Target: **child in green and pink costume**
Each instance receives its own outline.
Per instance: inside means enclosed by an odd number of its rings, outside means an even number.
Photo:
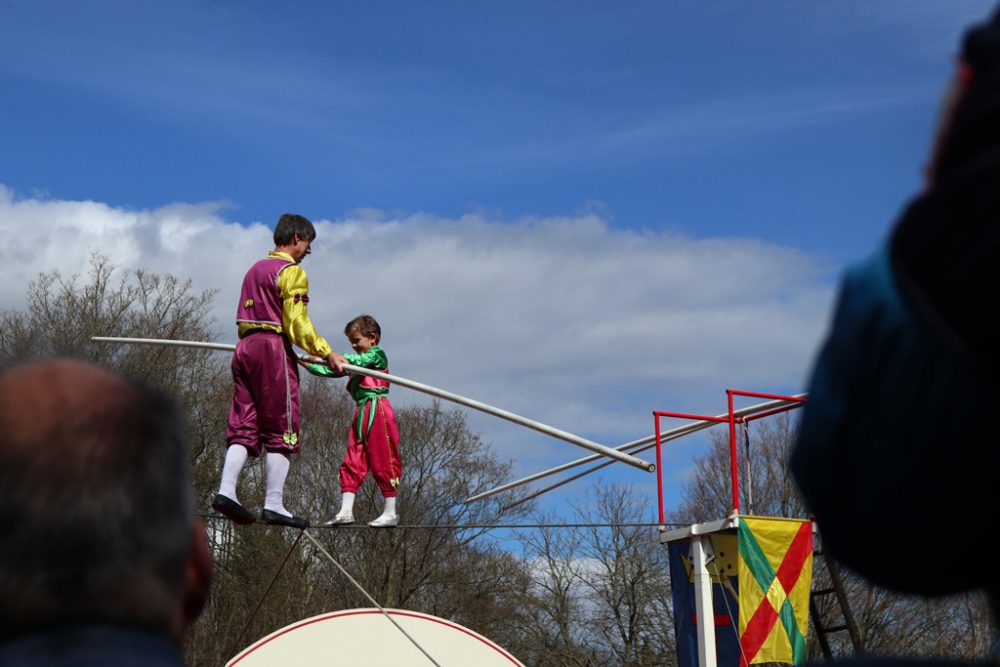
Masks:
[[[357,374],[351,376],[346,388],[357,403],[357,409],[349,432],[348,443],[339,475],[342,498],[341,510],[325,525],[346,525],[354,522],[353,505],[358,489],[370,470],[384,498],[384,508],[381,515],[368,524],[374,527],[397,526],[396,491],[402,472],[398,446],[399,436],[393,409],[388,399],[389,381]],[[343,330],[356,353],[343,355],[348,364],[388,373],[387,355],[378,345],[382,332],[377,321],[369,315],[361,315],[350,321]],[[311,373],[323,376],[341,376],[327,365],[310,360],[304,364]]]

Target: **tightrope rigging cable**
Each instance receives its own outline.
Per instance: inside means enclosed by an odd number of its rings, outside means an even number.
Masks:
[[[410,635],[392,617],[340,564],[306,529],[301,532],[311,540],[318,550],[326,556],[355,587],[398,629],[401,633],[437,667],[441,667],[426,650]]]
[[[739,620],[737,617],[737,612],[730,603],[730,596],[723,594],[722,596],[726,609],[730,627],[733,628],[741,657],[741,664],[747,664],[746,656],[739,635]],[[733,597],[738,599],[738,592],[734,590],[726,577],[719,569],[715,559],[714,559],[707,565],[714,569],[714,575],[719,582],[733,594]]]
[[[378,531],[407,529],[430,530],[444,529],[451,530],[495,530],[509,529],[514,530],[571,528],[572,529],[589,528],[657,528],[661,526],[669,528],[684,527],[693,523],[674,523],[636,522],[634,523],[588,523],[490,524],[401,524],[391,528],[380,527],[376,528],[363,523],[331,526],[319,525],[310,526],[310,529],[327,529],[336,531],[359,530],[374,530]],[[230,521],[226,517],[215,515],[199,515],[203,520],[211,520]],[[261,522],[249,525],[268,525]]]
[[[301,531],[289,550],[281,564],[276,571],[263,595],[255,608],[249,617],[243,629],[230,650],[228,654],[234,655],[236,650],[249,628],[253,620],[260,609],[271,590],[278,577],[283,570],[293,552],[301,539],[303,531]]]

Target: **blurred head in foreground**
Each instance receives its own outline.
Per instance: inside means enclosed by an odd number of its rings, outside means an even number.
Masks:
[[[4,517],[0,528],[0,642],[29,633],[82,624],[120,625],[164,635],[180,646],[186,625],[198,615],[207,597],[211,568],[204,528],[194,520],[193,497],[183,425],[172,402],[162,394],[96,366],[70,359],[55,359],[16,367],[0,374],[0,486],[4,493]]]
[[[815,365],[799,438],[791,458],[791,469],[821,531],[825,550],[875,583],[902,592],[934,596],[985,588],[998,603],[1000,572],[992,563],[992,528],[1000,524],[1000,493],[996,481],[1000,458],[994,418],[1000,401],[1000,215],[1000,14],[990,20],[966,33],[957,74],[948,92],[926,170],[926,188],[904,211],[885,245],[867,260],[851,268],[844,278],[832,327]],[[933,566],[932,552],[940,549],[940,566]]]

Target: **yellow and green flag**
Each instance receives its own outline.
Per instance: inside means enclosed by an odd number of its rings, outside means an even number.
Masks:
[[[811,521],[741,516],[738,530],[739,630],[741,649],[741,665],[769,662],[800,664],[805,660],[809,596],[811,587],[813,546]]]

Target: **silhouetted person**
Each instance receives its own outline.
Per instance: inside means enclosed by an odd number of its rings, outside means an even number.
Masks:
[[[826,551],[876,584],[905,593],[934,596],[984,589],[997,613],[1000,602],[1000,571],[995,565],[992,528],[1000,524],[1000,493],[996,481],[1000,463],[996,419],[1000,398],[1000,104],[1000,13],[967,33],[958,72],[948,93],[927,169],[926,189],[905,210],[886,244],[869,259],[851,268],[844,279],[832,328],[816,364],[790,468],[817,521]],[[887,662],[869,657],[864,664]]]

